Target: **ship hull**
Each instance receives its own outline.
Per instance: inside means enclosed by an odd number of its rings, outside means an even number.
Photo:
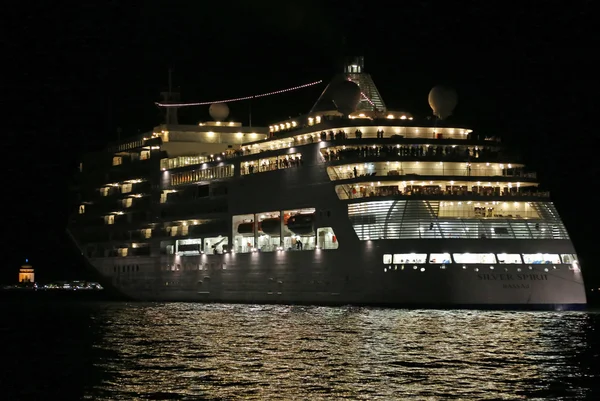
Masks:
[[[530,309],[571,310],[585,308],[586,298],[581,272],[567,264],[468,264],[383,264],[383,254],[397,252],[398,241],[368,241],[352,249],[264,252],[213,255],[136,257],[91,259],[91,263],[121,292],[132,299],[147,301],[169,301],[335,305],[366,305],[425,308]],[[445,241],[445,248],[451,252],[456,247],[465,252],[465,243]],[[543,245],[543,243],[522,243],[520,245]],[[410,247],[410,241],[402,241],[405,247]],[[439,250],[440,244],[428,244]],[[499,249],[507,244],[496,244]],[[423,241],[413,244],[418,247]]]

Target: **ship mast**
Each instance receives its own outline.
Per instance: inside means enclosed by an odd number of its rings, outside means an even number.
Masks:
[[[161,94],[163,98],[163,103],[177,103],[180,99],[180,92],[173,92],[172,79],[172,68],[169,68],[168,83],[168,92],[162,92]],[[178,125],[178,118],[177,111],[178,107],[165,107],[165,119],[164,123],[168,125]]]

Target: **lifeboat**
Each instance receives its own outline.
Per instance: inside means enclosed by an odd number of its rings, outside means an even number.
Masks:
[[[269,218],[265,219],[260,222],[260,229],[266,234],[270,235],[279,236],[280,234],[281,222],[280,218]],[[284,224],[283,230],[283,236],[290,236],[292,233]],[[284,223],[287,221],[289,216],[285,215],[284,218]]]
[[[298,214],[290,217],[287,222],[287,226],[290,231],[297,235],[314,235],[314,214]]]
[[[254,235],[254,229],[255,223],[253,222],[244,222],[246,223],[241,223],[238,225],[237,232],[242,235],[250,235],[250,236]],[[258,233],[260,234],[262,233],[261,224],[259,221],[258,226]]]

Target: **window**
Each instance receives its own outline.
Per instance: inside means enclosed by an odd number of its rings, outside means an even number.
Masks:
[[[498,263],[503,264],[522,264],[521,254],[509,254],[503,253],[501,254],[497,254],[497,257]]]
[[[112,165],[115,166],[121,165],[122,163],[122,157],[113,157],[112,161]]]
[[[114,224],[114,215],[106,215],[108,216],[104,216],[104,220],[105,224],[110,225]]]
[[[429,259],[429,263],[436,264],[447,264],[452,263],[451,258],[449,253],[431,253]]]
[[[481,264],[496,263],[496,256],[492,253],[454,253],[453,256],[456,263],[464,263]]]
[[[283,155],[245,162],[241,166],[241,174],[243,175],[276,170],[300,166],[302,165],[302,156],[299,152],[294,154]]]
[[[577,257],[576,254],[562,254],[560,255],[563,263],[566,264],[572,264],[572,263],[577,261]]]
[[[122,204],[122,205],[124,208],[128,208],[132,206],[132,198],[126,198],[121,200]]]
[[[397,264],[410,263],[416,263],[421,264],[426,263],[427,258],[427,254],[407,253],[402,254],[393,254],[393,263]]]
[[[110,188],[108,187],[104,187],[100,189],[101,195],[104,196],[108,196],[109,194],[109,192]]]
[[[153,229],[148,228],[147,229],[143,229],[141,230],[142,236],[142,238],[151,238],[152,230]]]
[[[386,264],[391,264],[392,262],[392,255],[390,254],[384,254],[383,257],[383,263]]]
[[[85,212],[85,204],[84,206],[83,204],[79,206],[79,214],[84,214]]]
[[[130,183],[125,183],[127,184],[122,184],[121,188],[121,192],[124,193],[128,193],[132,191],[132,184]]]
[[[216,179],[232,177],[234,173],[234,165],[226,165],[224,166],[218,166],[207,168],[193,170],[172,174],[170,178],[170,184],[173,186],[181,185]]]
[[[146,150],[140,152],[140,160],[148,160],[150,157],[150,151]]]
[[[530,264],[560,264],[560,259],[558,254],[546,254],[538,253],[536,254],[523,254],[523,258],[525,263]]]

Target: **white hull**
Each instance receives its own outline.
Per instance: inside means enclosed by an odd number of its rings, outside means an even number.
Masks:
[[[131,298],[141,300],[168,301],[270,303],[388,305],[426,307],[476,307],[563,309],[583,308],[587,302],[581,272],[566,264],[501,264],[489,265],[427,264],[383,265],[382,254],[397,248],[398,241],[368,241],[357,248],[348,249],[217,255],[108,258],[90,260],[97,269],[110,277],[115,287]],[[465,246],[475,246],[482,241],[446,241],[446,250],[458,247],[464,252]],[[140,271],[123,272],[123,266],[140,267]],[[160,266],[175,265],[174,270],[164,271]],[[436,241],[425,241],[426,246],[437,246]],[[531,246],[533,241],[523,241],[518,244]],[[493,244],[500,249],[508,244]],[[570,247],[570,242],[566,240],[563,246]],[[485,243],[486,249],[490,251],[490,243]],[[554,247],[562,245],[553,240]]]

